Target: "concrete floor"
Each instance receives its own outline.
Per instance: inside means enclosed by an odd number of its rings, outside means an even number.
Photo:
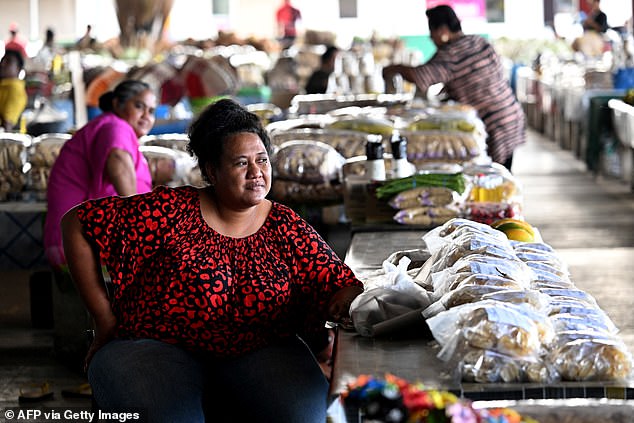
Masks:
[[[621,334],[631,351],[634,352],[634,280],[634,197],[625,183],[613,179],[597,178],[585,171],[585,166],[568,151],[564,151],[552,142],[531,131],[528,143],[516,152],[513,171],[523,186],[526,220],[539,229],[545,241],[553,246],[569,265],[573,280],[577,286],[595,296],[601,306],[621,330]],[[54,392],[54,398],[36,406],[86,408],[90,406],[90,400],[67,399],[61,396],[61,389],[77,386],[85,382],[84,376],[77,369],[80,363],[63,363],[53,354],[53,332],[49,329],[33,329],[31,325],[28,272],[0,272],[0,409],[17,406],[20,386],[48,381]],[[328,240],[343,259],[349,237],[346,227],[339,225],[327,234]]]

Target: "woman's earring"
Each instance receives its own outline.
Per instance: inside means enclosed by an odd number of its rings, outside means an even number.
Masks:
[[[441,36],[441,40],[443,43],[447,43],[449,40],[449,36],[448,34],[444,34]]]

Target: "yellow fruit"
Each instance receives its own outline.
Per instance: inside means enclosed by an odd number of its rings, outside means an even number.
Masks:
[[[527,222],[522,220],[511,218],[503,218],[505,219],[500,219],[492,223],[491,226],[492,227],[499,230],[506,231],[506,229],[519,228],[523,229],[527,231],[534,236],[534,230],[532,226]]]
[[[512,218],[503,218],[495,221],[489,226],[493,226],[491,227],[496,228],[500,225],[509,222],[525,222],[523,221],[518,219]]]
[[[524,222],[523,221],[524,224],[516,222],[506,222],[494,228],[496,229],[506,233],[508,230],[519,229],[523,230],[527,232],[531,235],[534,236],[535,234],[534,229],[529,225]]]
[[[530,234],[530,233],[523,229],[509,229],[504,232],[508,239],[517,241],[526,242],[534,242],[534,235]]]

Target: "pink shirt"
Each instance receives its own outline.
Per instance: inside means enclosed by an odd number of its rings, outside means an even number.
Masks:
[[[152,187],[151,175],[147,161],[139,150],[138,139],[131,126],[113,113],[103,113],[84,126],[69,140],[64,145],[51,170],[47,192],[48,209],[44,229],[44,245],[49,262],[54,266],[65,263],[62,246],[60,223],[63,216],[70,209],[86,200],[117,195],[115,188],[106,176],[105,169],[108,155],[113,148],[118,148],[129,152],[133,160],[136,172],[138,193],[151,191]]]

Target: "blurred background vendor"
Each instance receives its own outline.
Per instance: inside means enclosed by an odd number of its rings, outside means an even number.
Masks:
[[[583,23],[584,30],[593,30],[602,33],[606,32],[609,27],[607,21],[607,15],[601,11],[600,6],[600,0],[586,0],[586,1],[590,8],[589,14]]]
[[[430,86],[439,83],[443,83],[445,92],[452,100],[474,107],[485,124],[487,135],[487,152],[494,162],[502,164],[510,170],[512,164],[513,152],[516,147],[525,142],[525,119],[521,106],[517,101],[507,80],[499,57],[492,46],[482,37],[475,35],[466,35],[462,32],[461,23],[451,7],[443,5],[426,10],[431,38],[437,48],[436,54],[427,62],[419,66],[391,65],[383,68],[383,76],[387,83],[393,80],[395,75],[399,74],[407,81],[415,83],[420,93],[426,93]]]
[[[27,104],[27,95],[24,80],[20,79],[19,75],[24,66],[24,59],[18,51],[14,50],[7,50],[0,61],[0,127],[6,131],[10,131],[14,129],[18,123],[19,119]]]

